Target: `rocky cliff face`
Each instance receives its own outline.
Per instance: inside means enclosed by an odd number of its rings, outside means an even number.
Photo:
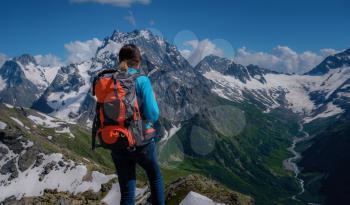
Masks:
[[[30,107],[34,101],[38,99],[49,85],[56,74],[59,66],[51,67],[38,65],[35,60],[34,57],[27,54],[23,55],[12,59],[7,60],[0,68],[0,98],[2,102],[6,102],[15,105]]]
[[[61,67],[52,82],[38,100],[34,102],[32,107],[38,110],[69,121],[76,121],[79,116],[83,111],[80,111],[80,107],[83,102],[88,95],[90,88],[90,81],[91,75],[89,70],[92,62],[84,62],[80,64],[71,64],[67,66]]]
[[[4,83],[3,88],[0,94],[3,102],[5,102],[16,105],[30,106],[33,101],[37,98],[40,93],[39,89],[31,82],[26,78],[24,73],[19,64],[14,61],[8,61],[1,67],[0,72],[1,78]]]

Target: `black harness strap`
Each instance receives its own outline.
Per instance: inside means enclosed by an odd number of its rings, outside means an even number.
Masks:
[[[96,146],[96,136],[98,133],[97,134],[100,124],[99,126],[100,122],[99,115],[100,104],[97,102],[95,109],[95,115],[93,120],[92,129],[92,150],[95,150]]]

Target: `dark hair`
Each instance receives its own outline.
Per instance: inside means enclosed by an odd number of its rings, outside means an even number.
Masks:
[[[119,66],[118,64],[119,69],[124,70],[124,71],[128,69],[128,67],[135,67],[139,65],[141,61],[141,55],[140,51],[136,45],[132,44],[126,44],[120,49],[119,54]]]

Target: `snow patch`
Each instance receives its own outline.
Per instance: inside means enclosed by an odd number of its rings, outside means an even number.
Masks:
[[[113,205],[118,204],[120,203],[120,199],[121,197],[119,184],[115,183],[112,186],[111,190],[108,193],[102,200],[102,202],[104,202],[108,204],[109,205]]]
[[[233,93],[235,92],[228,89],[226,90],[222,88],[218,88],[216,87],[211,90],[219,96],[225,99],[229,100],[238,101],[238,102],[244,100],[240,97],[237,97],[240,95],[236,95]]]
[[[25,127],[23,123],[18,119],[14,117],[9,117],[18,124],[23,127]]]
[[[66,133],[64,134],[69,134],[70,138],[75,138],[75,137],[71,132],[69,127],[67,126],[62,129],[60,130],[55,130],[56,133],[62,134]]]
[[[22,65],[21,63],[17,61],[25,75],[25,77],[39,88],[42,90],[46,89],[48,87],[55,77],[60,67],[58,66],[52,66],[54,67],[46,66],[36,65],[31,62],[30,63],[26,65]]]
[[[309,76],[299,75],[274,74],[273,74],[266,74],[265,78],[267,82],[267,89],[278,89],[286,92],[286,99],[288,102],[288,107],[292,109],[295,113],[303,113],[307,114],[311,112],[316,107],[314,103],[310,98],[308,92],[305,88],[320,80],[321,79],[315,79]]]
[[[55,78],[57,74],[59,69],[60,69],[60,66],[56,66],[52,67],[45,67],[47,68],[43,69],[43,73],[47,82],[50,84],[51,84],[54,79]]]
[[[39,125],[48,128],[56,128],[66,123],[61,122],[56,119],[46,115],[42,114],[41,113],[42,117],[35,116],[33,115],[29,115],[28,118],[29,119],[33,121],[36,125]]]
[[[76,194],[90,190],[97,192],[101,189],[101,185],[106,183],[117,176],[113,175],[105,175],[96,171],[91,172],[92,179],[89,181],[84,181],[84,178],[88,172],[87,167],[82,164],[77,164],[71,160],[65,161],[61,153],[56,153],[48,155],[42,154],[44,160],[40,166],[34,167],[34,164],[26,170],[22,172],[16,166],[19,176],[11,180],[7,180],[11,173],[4,175],[0,175],[0,202],[11,196],[15,196],[17,200],[21,199],[23,197],[30,197],[42,195],[45,189],[56,190],[62,192],[67,191]],[[5,164],[8,161],[14,158],[19,158],[19,155],[14,153],[4,144],[0,144],[0,146],[8,150],[8,152],[4,158],[0,162],[0,166]],[[46,169],[49,164],[53,164],[53,169]]]
[[[335,105],[332,102],[327,104],[327,108],[325,112],[320,113],[313,117],[308,117],[304,118],[304,123],[310,123],[310,122],[320,118],[325,118],[341,114],[345,112],[344,110]]]
[[[108,193],[102,200],[102,202],[104,202],[109,205],[115,205],[120,203],[121,196],[120,192],[120,188],[118,183],[114,183],[112,186],[111,190]],[[135,194],[136,200],[143,196],[147,190],[147,186],[146,188],[136,188],[136,192]]]
[[[24,149],[34,146],[33,145],[35,144],[31,141],[29,140],[25,142],[21,142],[23,150]]]
[[[4,80],[0,75],[0,91],[4,90],[6,88],[7,84],[6,80]]]
[[[177,125],[179,126],[173,125],[172,126],[169,131],[170,132],[165,131],[165,135],[164,136],[161,140],[161,142],[169,140],[170,138],[176,134],[176,132],[180,130],[181,128],[181,124]]]
[[[88,128],[92,128],[93,122],[91,119],[87,119],[86,124],[86,125]]]
[[[346,89],[350,88],[350,84],[346,84],[341,87],[342,89]]]
[[[204,77],[212,81],[216,84],[215,87],[212,91],[218,95],[222,97],[230,100],[239,102],[245,100],[244,94],[244,90],[252,93],[255,97],[267,107],[275,106],[280,104],[275,100],[274,92],[271,93],[271,88],[252,77],[251,80],[247,80],[245,83],[234,77],[235,76],[224,75],[219,72],[214,70],[210,70],[204,74]],[[272,89],[272,91],[278,91],[281,89]]]
[[[13,107],[15,106],[5,103],[3,103],[5,106],[11,109],[15,108]]]
[[[101,189],[101,185],[106,183],[110,181],[112,179],[116,177],[115,175],[106,175],[97,171],[93,171],[92,174],[92,180],[90,181],[82,181],[80,185],[78,186],[74,192],[75,193],[86,192],[84,191],[91,190],[97,192]]]
[[[0,122],[0,129],[2,130],[6,128],[7,124],[1,121]]]
[[[141,37],[142,36],[147,40],[151,39],[150,38],[150,32],[146,30],[141,30],[140,33]]]
[[[338,92],[337,95],[341,97],[343,97],[350,98],[350,93],[346,92]]]
[[[114,54],[118,53],[120,49],[122,46],[122,44],[109,39],[107,43],[106,42],[106,46],[99,50],[97,55],[99,59],[100,58],[102,58],[103,59],[109,56],[105,56],[105,55],[110,54]]]
[[[185,198],[181,201],[180,205],[225,205],[222,203],[217,203],[207,197],[195,192],[191,191],[192,192],[189,192]]]

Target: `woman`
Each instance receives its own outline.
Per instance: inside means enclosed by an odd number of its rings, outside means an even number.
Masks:
[[[112,156],[116,169],[118,177],[121,194],[121,198],[120,205],[131,205],[135,204],[136,174],[135,172],[136,164],[139,164],[146,172],[150,184],[152,201],[152,205],[161,205],[165,204],[163,183],[157,158],[155,141],[152,137],[146,145],[137,147],[135,151],[131,151],[124,149],[112,150]],[[142,116],[146,122],[146,129],[152,128],[153,124],[158,120],[159,114],[159,109],[152,87],[151,83],[148,77],[142,75],[136,78],[136,96],[140,99]],[[134,44],[127,44],[120,49],[119,56],[119,69],[126,71],[131,75],[140,72],[141,56],[140,51]]]

